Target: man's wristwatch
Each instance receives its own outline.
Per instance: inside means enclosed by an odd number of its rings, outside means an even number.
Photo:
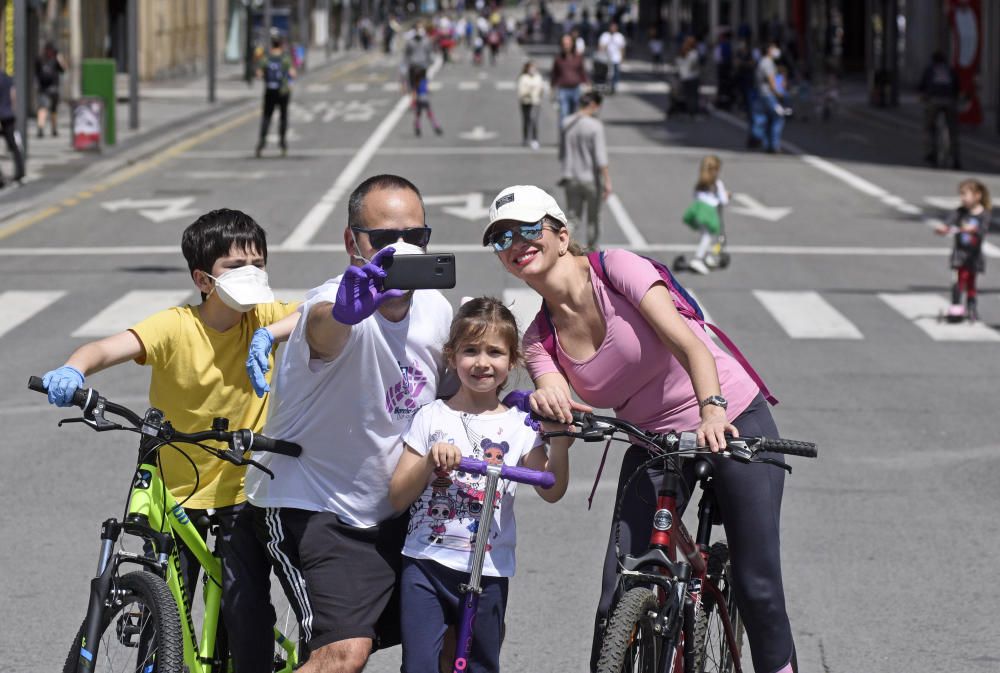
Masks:
[[[699,402],[699,407],[703,408],[708,405],[713,405],[725,409],[728,407],[728,403],[726,399],[720,395],[713,395]]]

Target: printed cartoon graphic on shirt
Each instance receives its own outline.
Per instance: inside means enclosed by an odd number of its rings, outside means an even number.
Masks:
[[[481,514],[485,495],[485,477],[456,470],[450,473],[437,470],[430,484],[430,494],[426,493],[411,506],[411,515],[408,533],[416,531],[418,536],[428,544],[437,545],[453,550],[471,552],[474,548],[478,526],[478,518]],[[502,464],[510,446],[506,441],[497,442],[485,437],[478,446],[473,447],[472,458],[496,465]],[[455,443],[453,438],[448,437],[440,431],[436,431],[428,439],[428,447],[438,442]],[[506,489],[506,482],[500,482],[494,497],[494,508],[498,505]],[[496,538],[500,531],[493,530],[491,537]],[[492,547],[487,543],[487,551]]]
[[[408,366],[398,362],[401,373],[401,380],[386,391],[385,399],[386,411],[396,420],[408,418],[414,414],[418,407],[416,400],[428,382],[428,377],[420,368],[418,363],[414,362]]]

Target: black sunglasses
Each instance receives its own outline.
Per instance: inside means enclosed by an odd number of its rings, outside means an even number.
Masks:
[[[391,245],[401,239],[405,242],[418,247],[425,248],[429,242],[431,235],[431,228],[427,227],[400,229],[370,229],[352,226],[351,230],[356,233],[364,233],[368,235],[371,246],[376,249],[381,249]]]

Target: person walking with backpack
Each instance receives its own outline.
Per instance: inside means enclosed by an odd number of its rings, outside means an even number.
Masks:
[[[56,48],[54,43],[50,41],[45,44],[43,51],[35,65],[35,71],[38,89],[37,114],[37,137],[42,139],[47,121],[51,120],[51,136],[58,136],[57,121],[57,114],[60,97],[60,78],[66,67],[64,60]]]
[[[532,411],[567,424],[574,409],[609,408],[647,431],[697,430],[698,442],[716,452],[726,446],[725,433],[778,438],[766,399],[776,402],[741,355],[727,353],[709,337],[686,295],[663,265],[622,249],[581,256],[567,229],[567,219],[554,198],[537,187],[521,185],[506,188],[493,199],[482,245],[492,246],[505,270],[540,294],[544,306],[526,331],[523,341],[524,361],[537,389],[526,399]],[[727,459],[712,459],[721,512],[732,554],[738,604],[751,645],[754,670],[763,673],[794,673],[797,669],[791,630],[785,606],[780,567],[779,520],[785,471],[778,469],[756,469]],[[623,484],[649,456],[647,449],[633,445],[624,455],[616,500],[621,499],[621,552],[638,555],[646,550],[656,501],[646,496],[662,482],[663,469],[648,469],[648,487],[622,494]],[[590,666],[595,666],[618,580],[618,562],[613,531],[608,542]],[[573,392],[586,404],[572,401]]]
[[[291,92],[290,83],[297,75],[291,56],[284,50],[284,40],[279,32],[273,31],[270,38],[270,50],[258,63],[257,77],[264,79],[264,89],[263,110],[258,143],[255,150],[255,156],[259,158],[264,148],[275,108],[279,109],[279,143],[282,156],[287,154],[286,136],[287,132],[288,108]]]
[[[583,223],[586,212],[586,239],[588,248],[596,248],[600,237],[600,212],[602,204],[612,193],[604,128],[598,117],[603,99],[598,91],[589,91],[580,98],[580,111],[566,118],[562,131],[562,141],[560,145],[561,171],[561,183],[565,190],[567,206],[575,226]]]

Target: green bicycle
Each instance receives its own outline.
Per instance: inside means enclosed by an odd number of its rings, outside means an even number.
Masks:
[[[98,573],[91,583],[87,613],[66,660],[63,673],[92,673],[96,671],[128,671],[135,673],[225,673],[231,669],[224,623],[220,620],[221,588],[220,558],[211,551],[196,526],[163,483],[158,469],[160,449],[178,442],[190,444],[237,465],[251,465],[273,476],[267,469],[245,456],[248,451],[268,451],[296,457],[302,452],[297,444],[271,439],[246,429],[228,431],[228,419],[215,418],[212,430],[188,434],[175,430],[156,407],[146,410],[144,417],[101,396],[95,389],[79,389],[72,402],[83,410],[82,417],[63,420],[58,424],[81,422],[99,432],[121,430],[140,434],[138,458],[123,519],[108,518],[102,525]],[[200,639],[195,631],[191,602],[185,587],[176,542],[178,538],[193,553],[205,574],[204,611]],[[290,673],[298,662],[295,644],[275,628],[275,671]],[[144,541],[144,552],[138,553],[115,548],[123,532]],[[39,377],[30,377],[28,388],[39,392],[47,392]],[[228,444],[225,450],[201,443],[210,440]],[[139,565],[140,569],[122,574],[121,567],[127,564]],[[127,426],[107,419],[109,412],[127,421]]]

